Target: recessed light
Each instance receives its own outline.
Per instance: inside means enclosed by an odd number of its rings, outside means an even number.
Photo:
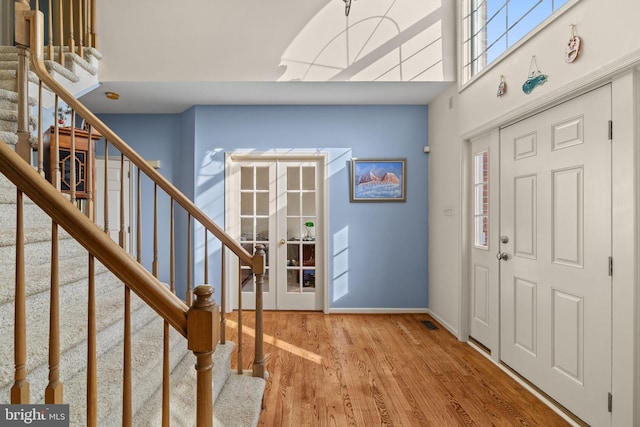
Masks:
[[[114,100],[118,100],[120,95],[117,93],[109,91],[107,91],[106,93],[105,91],[105,96],[109,99]]]

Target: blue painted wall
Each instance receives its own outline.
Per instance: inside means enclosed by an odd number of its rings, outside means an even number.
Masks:
[[[194,197],[199,207],[220,225],[224,226],[224,153],[242,148],[263,151],[313,148],[329,153],[328,287],[330,308],[343,309],[419,309],[428,307],[427,289],[428,265],[428,156],[423,153],[423,146],[428,145],[427,106],[196,106],[177,116],[136,115],[128,116],[106,115],[103,119],[145,158],[162,160],[161,172],[186,194]],[[407,158],[407,203],[349,203],[349,161],[352,157],[367,158]],[[219,285],[219,247],[212,243],[209,247],[209,284]],[[202,242],[196,240],[195,283],[202,283]],[[185,267],[181,264],[179,277],[183,277]]]

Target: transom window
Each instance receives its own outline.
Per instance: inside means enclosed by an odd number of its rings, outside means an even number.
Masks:
[[[463,74],[463,81],[467,82],[475,75],[481,71],[555,12],[570,0],[466,0],[466,9],[462,18],[464,47]]]

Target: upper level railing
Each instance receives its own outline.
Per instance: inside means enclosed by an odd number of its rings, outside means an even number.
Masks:
[[[219,312],[212,298],[213,289],[208,284],[208,243],[210,235],[222,243],[222,271],[225,253],[237,257],[242,265],[249,266],[255,275],[256,290],[255,351],[252,370],[254,376],[264,377],[264,360],[262,326],[262,293],[265,259],[263,248],[257,245],[255,254],[251,254],[233,239],[52,77],[45,68],[44,13],[32,9],[26,1],[15,1],[15,37],[18,48],[18,142],[15,152],[0,142],[0,170],[18,187],[16,253],[16,281],[15,382],[12,391],[11,403],[27,403],[29,399],[26,365],[26,331],[24,259],[21,209],[23,193],[41,207],[52,219],[51,304],[50,308],[52,329],[59,324],[58,275],[58,225],[63,228],[89,251],[89,314],[95,316],[94,257],[125,283],[125,297],[122,425],[132,425],[130,289],[165,319],[163,367],[163,426],[169,420],[169,326],[187,338],[189,348],[197,357],[198,425],[211,425],[212,417],[211,378],[212,354],[218,341],[225,343],[225,324],[227,283],[221,283],[221,308]],[[77,162],[60,159],[60,136],[66,132],[68,137],[68,159],[76,159],[83,136],[86,144],[85,154],[93,159],[95,138],[103,138],[105,161],[118,151],[120,184],[125,183],[125,161],[131,163],[137,172],[134,177],[136,198],[133,209],[136,219],[134,227],[135,259],[129,255],[125,227],[124,188],[120,187],[118,200],[111,200],[106,164],[102,199],[96,200],[94,165],[91,161],[78,168]],[[97,425],[96,353],[95,318],[89,318],[87,394],[87,425]],[[56,120],[50,129],[44,129],[42,102],[35,107],[29,107],[28,98],[41,99],[44,91],[54,93],[54,112],[63,103],[70,108],[71,126],[63,129]],[[45,403],[61,403],[62,395],[59,377],[59,331],[53,331],[50,338],[50,381],[45,392]],[[204,285],[193,289],[193,236],[201,232],[204,236]],[[176,235],[186,236],[187,244],[183,260],[186,270],[184,302],[176,296]],[[110,238],[109,203],[119,206],[116,243]],[[169,254],[168,290],[160,281],[160,252]],[[37,95],[29,94],[28,71],[35,73],[39,79]],[[142,235],[142,210],[153,223],[152,235]],[[142,249],[153,247],[150,272],[143,267]],[[91,44],[95,45],[94,25],[82,24]],[[33,155],[31,140],[38,139],[36,170],[30,165]],[[143,187],[153,189],[152,203],[142,203]],[[103,210],[104,224],[100,229],[95,223],[97,205]],[[159,210],[169,213],[169,224],[160,224]],[[61,181],[68,182],[68,198],[59,193]],[[30,118],[35,115],[38,124],[35,133],[29,129]],[[80,48],[71,40],[64,50],[77,52]],[[80,11],[79,16],[93,15],[95,6]],[[242,370],[242,347],[238,351],[238,369]],[[160,236],[169,236],[168,246],[162,247]],[[83,130],[75,126],[80,120],[86,125]],[[83,200],[83,212],[78,209],[79,199]],[[44,152],[52,154],[46,163]],[[48,10],[56,10],[50,0]],[[79,181],[84,187],[80,196]],[[49,17],[49,28],[55,27]],[[45,138],[50,145],[45,148]]]

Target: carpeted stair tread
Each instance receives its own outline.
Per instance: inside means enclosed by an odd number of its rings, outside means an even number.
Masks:
[[[16,81],[16,76],[17,70],[15,69],[0,69],[0,80],[6,80],[4,81],[12,80]]]
[[[15,189],[12,192],[11,190],[1,193],[3,194],[0,198],[0,229],[15,227],[16,217],[16,203],[17,193]],[[23,207],[23,217],[25,229],[28,227],[38,227],[43,225],[41,224],[50,224],[52,219],[45,213],[34,203],[25,196],[23,198],[24,202]]]
[[[52,231],[51,226],[42,225],[37,227],[30,227],[24,230],[24,234],[25,244],[47,242],[51,242],[51,233]],[[15,224],[13,228],[0,228],[0,248],[6,246],[15,246],[15,241],[16,229],[15,231]],[[59,240],[71,239],[71,236],[63,229],[59,226]]]
[[[17,70],[18,66],[18,62],[16,58],[14,58],[11,60],[4,60],[0,58],[0,69],[3,70]]]
[[[195,425],[195,415],[194,411],[196,398],[196,378],[195,369],[196,359],[192,352],[187,351],[171,373],[170,420],[171,427],[191,427]],[[162,425],[162,389],[160,386],[134,415],[132,424],[141,427],[153,427]],[[218,369],[214,363],[214,372]]]
[[[72,375],[86,363],[87,315],[87,281],[81,281],[71,286],[60,289],[60,344],[62,359],[67,366],[64,374],[67,378]],[[49,292],[44,292],[27,299],[26,309],[30,320],[27,327],[27,366],[29,374],[29,381],[37,386],[32,386],[32,395],[37,396],[43,393],[47,381],[48,329],[41,326],[49,324]],[[124,304],[124,289],[122,283],[109,273],[96,277],[96,328],[98,335],[98,351],[103,352],[114,346],[119,340],[119,336],[122,332],[122,312]],[[11,373],[13,369],[13,342],[11,334],[5,334],[0,339],[1,344],[0,349],[0,388],[9,388],[13,379]],[[138,299],[132,299],[132,324],[137,327],[146,324],[154,314]],[[13,324],[13,302],[0,306],[0,320],[5,324]]]
[[[265,379],[261,378],[252,377],[250,371],[246,371],[244,374],[240,375],[236,373],[232,373],[227,380],[218,398],[214,404],[214,425],[217,427],[252,427],[257,426],[262,406],[262,400],[266,383]]]
[[[171,374],[171,385],[172,389],[171,402],[171,426],[191,426],[195,425],[196,408],[195,404],[196,392],[196,372],[194,368],[196,361],[195,356],[189,351]],[[238,377],[237,373],[231,371],[231,356],[235,347],[234,342],[229,342],[217,346],[214,355],[213,382],[213,396],[214,402],[222,398],[222,393],[227,383],[229,378]],[[162,391],[160,387],[135,415],[133,424],[139,426],[156,426],[161,424],[161,399]],[[246,394],[236,403],[242,406]],[[262,394],[259,399],[261,407]],[[240,426],[245,424],[236,424]]]
[[[132,381],[133,397],[132,404],[134,413],[145,403],[146,397],[152,394],[162,382],[162,363],[164,322],[160,317],[154,316],[152,320],[132,334],[131,344],[132,358]],[[120,426],[122,422],[122,374],[123,344],[120,342],[100,357],[97,368],[98,384],[98,426]],[[84,399],[86,392],[86,376],[82,371],[68,381],[64,401],[70,404],[70,413],[71,425],[80,425],[85,416]],[[181,360],[186,352],[186,340],[172,328],[170,328],[170,363],[174,366]]]
[[[82,280],[86,282],[88,269],[88,256],[78,256],[71,258],[61,258],[59,261],[59,282],[61,287],[69,285]],[[26,296],[29,297],[36,294],[47,291],[50,287],[50,265],[49,263],[38,265],[25,265]],[[0,283],[5,284],[11,284],[15,283],[15,268],[3,268],[0,272]],[[13,286],[0,286],[0,305],[14,299],[14,290]],[[95,267],[96,275],[105,272],[106,268],[97,261]]]
[[[226,344],[218,344],[214,353],[213,361],[214,365],[213,374],[213,399],[216,400],[220,393],[227,379],[231,374],[231,357],[235,347],[235,343],[227,340]],[[196,361],[195,356],[189,350],[184,358],[172,373],[172,386],[180,390],[186,390],[188,395],[184,396],[176,397],[176,399],[191,398],[195,396],[196,373],[194,368]],[[161,410],[161,399],[162,389],[159,387],[154,394],[135,417],[142,420],[151,419],[155,418],[150,414]],[[184,406],[184,402],[179,405],[179,407]],[[183,412],[179,408],[176,411]]]
[[[24,247],[25,257],[25,262],[31,265],[38,265],[49,264],[51,261],[51,251],[52,251],[50,238],[51,234],[51,230],[49,230],[49,239],[41,241],[25,241]],[[87,257],[87,251],[78,242],[71,238],[66,233],[62,233],[62,238],[59,238],[58,245],[59,257],[63,257],[63,259],[73,258],[81,256]],[[0,242],[0,268],[15,268],[15,240],[9,245],[2,245]]]
[[[13,132],[3,131],[0,130],[0,142],[3,142],[10,145],[16,145],[18,141],[18,137],[16,133]]]

